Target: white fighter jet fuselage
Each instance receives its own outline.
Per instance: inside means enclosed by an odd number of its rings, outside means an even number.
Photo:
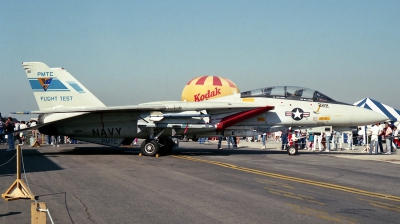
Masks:
[[[38,123],[40,132],[49,135],[65,135],[75,139],[117,147],[131,142],[135,138],[147,139],[142,146],[142,152],[147,155],[153,155],[164,147],[170,149],[171,142],[170,137],[175,135],[198,136],[225,136],[229,135],[242,136],[253,135],[253,130],[264,132],[277,130],[295,126],[304,128],[308,127],[331,126],[338,128],[365,125],[385,121],[387,117],[373,111],[336,101],[320,92],[305,87],[286,86],[268,87],[200,102],[185,102],[179,101],[155,102],[129,106],[107,107],[88,90],[65,70],[60,68],[51,68],[40,62],[28,62],[23,64],[40,110],[31,113],[39,113]]]

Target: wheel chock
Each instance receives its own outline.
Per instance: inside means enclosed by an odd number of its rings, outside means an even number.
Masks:
[[[139,153],[139,156],[142,156],[142,153]]]
[[[159,157],[159,153],[158,155],[157,153],[155,157]]]

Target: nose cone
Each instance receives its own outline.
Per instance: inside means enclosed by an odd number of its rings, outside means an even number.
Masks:
[[[378,123],[382,123],[390,118],[380,113],[367,109],[359,107],[355,107],[353,110],[353,115],[352,124],[355,125],[361,126],[362,125],[368,125]]]

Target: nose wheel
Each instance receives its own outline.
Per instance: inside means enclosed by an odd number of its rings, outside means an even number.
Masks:
[[[290,148],[289,146],[287,150],[288,154],[289,155],[297,155],[298,153],[298,148],[293,146],[290,146]]]

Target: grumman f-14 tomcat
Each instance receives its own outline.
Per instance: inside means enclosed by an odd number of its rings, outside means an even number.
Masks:
[[[40,111],[34,111],[30,113],[39,114],[38,125],[40,133],[48,135],[55,135],[68,136],[74,139],[110,146],[118,147],[123,144],[130,144],[135,137],[145,139],[141,146],[141,150],[144,155],[155,155],[162,152],[167,153],[171,151],[174,143],[170,136],[184,135],[188,137],[223,136],[254,136],[253,129],[264,132],[282,129],[292,126],[305,128],[306,127],[332,126],[336,129],[344,127],[365,125],[387,120],[386,116],[370,110],[339,102],[317,91],[307,88],[291,86],[285,86],[267,87],[200,102],[192,102],[176,101],[147,103],[129,106],[119,106],[107,107],[68,72],[62,68],[49,68],[46,64],[39,62],[24,62],[22,65],[27,75]]]

